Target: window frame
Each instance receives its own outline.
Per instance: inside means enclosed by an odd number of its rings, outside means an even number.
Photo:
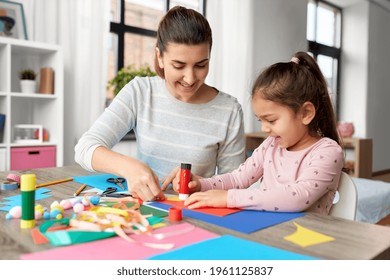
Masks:
[[[335,110],[336,112],[336,116],[340,115],[339,114],[339,110],[340,104],[339,106],[340,96],[340,80],[341,76],[340,72],[341,66],[341,61],[342,39],[342,23],[343,19],[342,8],[326,1],[320,0],[311,0],[307,3],[311,2],[315,4],[317,10],[319,4],[324,4],[331,7],[336,10],[340,13],[340,36],[339,47],[333,46],[333,47],[325,45],[316,41],[311,40],[307,39],[308,43],[308,52],[312,53],[315,60],[317,60],[318,55],[322,55],[330,57],[337,60],[337,71],[336,80],[337,78],[336,87],[336,106]],[[317,17],[317,13],[315,13],[315,20],[314,18],[315,29],[316,31]]]
[[[110,21],[110,33],[117,35],[117,64],[116,62],[117,72],[124,67],[124,55],[125,51],[124,49],[125,41],[125,34],[128,33],[144,36],[153,37],[154,39],[157,35],[157,31],[138,27],[130,25],[125,24],[125,0],[120,0],[120,21],[118,22]],[[206,16],[206,0],[199,0],[201,10],[203,15]],[[170,0],[165,0],[165,12],[169,11],[170,4]]]

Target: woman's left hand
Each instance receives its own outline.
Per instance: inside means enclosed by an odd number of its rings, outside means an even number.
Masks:
[[[193,193],[190,197],[186,199],[184,205],[191,209],[206,207],[218,207],[223,208],[227,207],[227,191],[225,190],[210,190],[203,192],[199,192]]]

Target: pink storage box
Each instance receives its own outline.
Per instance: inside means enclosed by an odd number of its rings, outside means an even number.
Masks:
[[[11,148],[11,170],[17,170],[37,168],[56,167],[56,146],[34,146],[30,147],[17,147]]]

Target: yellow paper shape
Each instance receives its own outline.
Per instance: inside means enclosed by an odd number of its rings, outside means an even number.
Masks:
[[[183,201],[181,200],[180,200],[178,196],[176,195],[172,196],[166,196],[166,199],[170,201]]]
[[[332,241],[336,239],[334,238],[326,235],[313,231],[301,226],[298,224],[294,222],[294,224],[297,228],[296,232],[292,234],[285,237],[284,238],[284,239],[292,242],[303,247],[319,244]]]
[[[152,228],[155,229],[163,227],[167,226],[166,225],[165,223],[159,223],[152,225]]]

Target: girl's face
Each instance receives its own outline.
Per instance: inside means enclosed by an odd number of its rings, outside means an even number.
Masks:
[[[164,69],[165,78],[168,89],[173,96],[184,102],[193,103],[197,103],[200,97],[198,93],[205,80],[209,70],[209,57],[210,53],[209,48],[209,43],[204,43],[197,45],[187,45],[183,44],[169,43],[162,57],[158,48],[156,48],[157,55],[159,66]]]
[[[279,103],[264,99],[259,94],[255,94],[252,101],[252,105],[254,113],[262,124],[262,131],[267,133],[271,136],[276,138],[282,148],[286,148],[290,151],[298,151],[308,147],[315,143],[318,139],[309,134],[308,125],[312,118],[307,119],[307,111],[305,105],[296,113],[290,108]]]

